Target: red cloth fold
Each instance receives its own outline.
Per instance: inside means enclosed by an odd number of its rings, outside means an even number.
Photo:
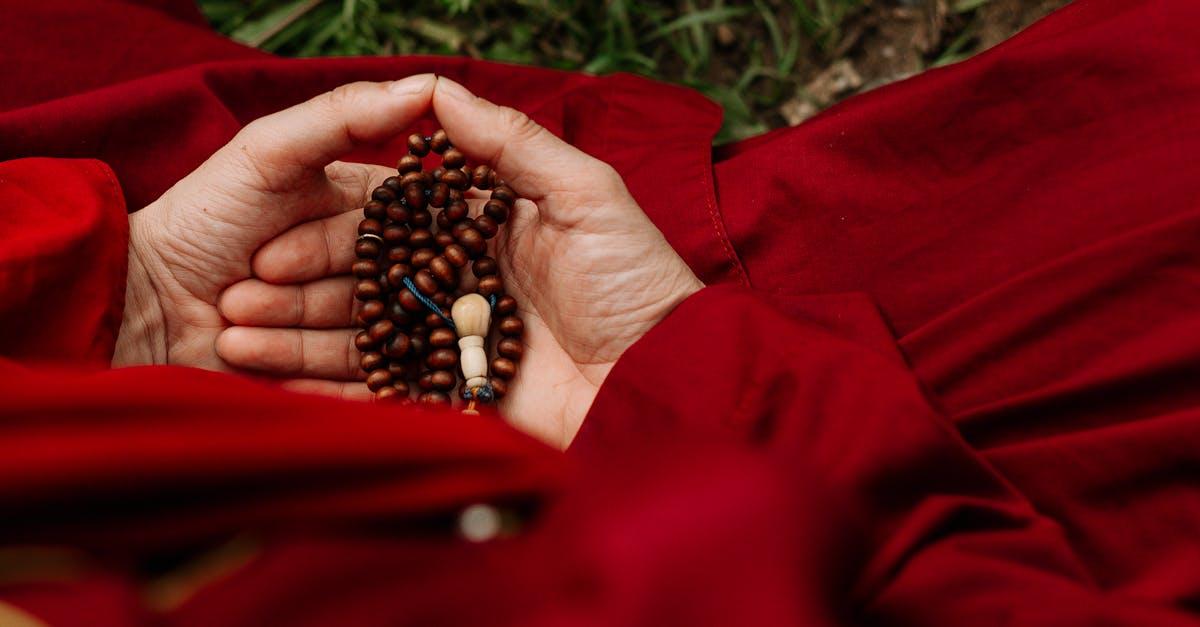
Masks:
[[[35,576],[0,547],[0,600],[56,625],[628,624],[1189,625],[1200,597],[1200,496],[1194,467],[1200,445],[1197,212],[1200,188],[1190,171],[1200,139],[1193,109],[1200,92],[1191,28],[1200,9],[1185,0],[1081,0],[982,57],[857,98],[801,126],[710,153],[719,110],[690,92],[627,76],[602,78],[439,58],[282,60],[237,46],[200,28],[189,3],[46,2],[9,9],[0,24],[0,160],[0,272],[0,545],[51,544],[86,551],[85,567],[67,577]],[[191,170],[249,120],[350,80],[395,78],[419,70],[448,74],[493,100],[515,106],[623,173],[634,195],[689,264],[712,286],[687,301],[621,357],[568,456],[553,452],[491,419],[404,411],[301,397],[227,375],[168,367],[94,372],[111,350],[122,301],[125,249],[122,195],[135,211]],[[145,564],[239,532],[252,532],[262,545],[251,561],[155,612],[140,600]],[[453,512],[475,500],[509,506],[526,517],[512,538],[476,545],[451,534]],[[403,149],[398,142],[363,151],[357,158],[387,164]]]

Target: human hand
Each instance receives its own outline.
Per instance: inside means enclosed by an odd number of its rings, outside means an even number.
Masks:
[[[130,215],[130,247],[125,312],[113,360],[113,366],[169,363],[220,370],[231,369],[217,354],[217,338],[230,325],[218,310],[218,296],[227,286],[252,277],[288,277],[293,260],[284,255],[253,256],[262,245],[299,224],[360,208],[378,182],[392,172],[387,168],[334,161],[357,145],[384,140],[399,134],[429,107],[435,83],[433,75],[425,74],[390,83],[354,83],[251,123],[198,168],[148,206]],[[337,351],[342,332],[324,329],[352,325],[347,299],[335,303],[327,300],[338,295],[335,285],[328,282],[306,286],[303,292],[315,301],[306,318],[293,320],[312,352]],[[247,350],[274,351],[273,346],[253,343],[232,353],[245,359]],[[304,253],[322,255],[328,247],[322,246]],[[324,257],[305,261],[325,263]]]

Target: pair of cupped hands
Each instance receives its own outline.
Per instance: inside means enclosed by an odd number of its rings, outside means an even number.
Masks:
[[[385,83],[354,82],[249,124],[202,165],[145,208],[131,214],[126,306],[113,366],[170,364],[267,375],[294,391],[370,400],[354,345],[356,304],[350,272],[361,209],[376,186],[396,172],[388,167],[338,161],[356,147],[396,139],[430,109],[459,149],[475,162],[490,164],[522,198],[492,244],[509,292],[517,299],[526,329],[524,359],[500,410],[514,425],[555,446],[566,447],[577,432],[599,388],[621,353],[702,285],[636,203],[613,168],[567,144],[518,111],[490,103],[448,79],[427,74]],[[481,200],[469,203],[478,213]]]

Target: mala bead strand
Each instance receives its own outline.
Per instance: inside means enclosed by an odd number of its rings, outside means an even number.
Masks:
[[[419,403],[448,404],[461,372],[463,379],[461,394],[470,413],[477,413],[475,405],[502,397],[523,353],[523,326],[516,316],[516,300],[505,294],[497,263],[487,255],[488,243],[509,219],[517,195],[485,164],[469,167],[465,155],[453,146],[444,130],[429,135],[412,134],[407,141],[409,153],[397,162],[397,173],[373,190],[359,223],[352,272],[355,278],[356,318],[362,330],[354,339],[367,385],[379,400],[408,401],[414,392]],[[472,218],[464,194],[471,188],[492,191],[480,214]],[[461,281],[468,270],[477,278],[475,292],[463,293]],[[495,357],[489,362],[486,339],[494,332],[499,335]],[[438,154],[441,164],[432,170],[423,170],[423,159]]]

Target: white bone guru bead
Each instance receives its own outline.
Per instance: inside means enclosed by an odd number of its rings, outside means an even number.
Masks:
[[[459,338],[460,362],[467,389],[483,386],[487,384],[487,356],[484,347],[484,341],[490,324],[491,308],[487,300],[481,295],[472,293],[457,299],[452,306],[451,313]]]

